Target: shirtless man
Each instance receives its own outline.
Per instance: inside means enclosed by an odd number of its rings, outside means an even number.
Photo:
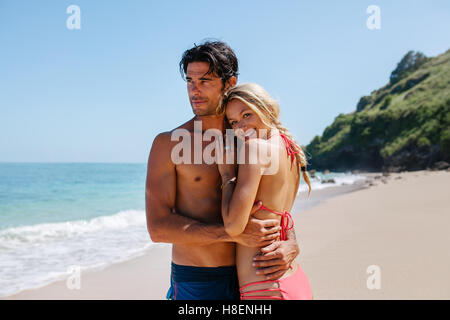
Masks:
[[[239,299],[239,287],[235,265],[235,242],[251,247],[261,247],[261,253],[255,257],[255,265],[258,269],[257,273],[266,275],[267,279],[272,279],[284,274],[299,251],[293,230],[289,233],[287,241],[275,241],[281,229],[277,220],[261,220],[251,217],[243,234],[232,238],[225,232],[221,212],[221,179],[217,164],[195,164],[193,151],[190,163],[175,164],[172,157],[172,150],[180,141],[172,141],[172,133],[178,129],[187,130],[194,151],[195,139],[208,129],[226,130],[223,116],[216,116],[216,109],[225,91],[236,84],[238,72],[238,61],[232,49],[223,42],[206,42],[185,52],[180,63],[180,69],[186,79],[189,98],[195,117],[170,132],[159,133],[154,141],[149,155],[146,188],[146,205],[147,227],[152,241],[172,243],[172,256],[171,283],[167,298],[185,300]],[[202,140],[202,150],[212,142]],[[261,202],[253,207],[252,212],[256,212]]]

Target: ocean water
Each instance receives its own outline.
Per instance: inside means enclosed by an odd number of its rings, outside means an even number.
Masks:
[[[101,269],[111,264],[131,259],[144,254],[153,245],[146,229],[145,206],[145,188],[146,164],[57,163],[0,163],[0,297],[11,295],[25,289],[36,288],[57,280],[67,278],[70,266],[78,266],[83,270]],[[364,177],[356,175],[341,173],[332,173],[325,175],[318,173],[318,178],[312,180],[313,190],[332,186],[352,183]],[[334,178],[337,183],[320,183],[324,179]],[[306,185],[302,182],[300,190],[306,190]]]
[[[363,175],[359,174],[353,174],[350,172],[331,172],[326,174],[322,172],[316,172],[315,177],[310,179],[311,187],[312,190],[324,189],[329,187],[333,187],[353,184],[358,181],[364,180],[367,178]],[[304,181],[302,176],[299,189],[299,193],[306,192],[308,191],[308,186]],[[328,182],[332,179],[335,182]]]
[[[25,289],[39,287],[53,281],[66,277],[69,266],[80,266],[82,270],[100,268],[144,254],[152,244],[146,229],[145,209],[145,186],[146,164],[51,163],[36,164],[22,163],[0,163],[0,297],[10,295]]]

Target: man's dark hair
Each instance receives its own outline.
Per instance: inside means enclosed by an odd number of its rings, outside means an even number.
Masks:
[[[214,73],[221,78],[224,85],[233,76],[238,77],[238,61],[234,52],[226,43],[219,41],[207,41],[199,45],[196,45],[183,53],[179,66],[183,78],[185,80],[188,64],[194,62],[205,62],[209,63],[209,71],[205,74],[210,74]]]

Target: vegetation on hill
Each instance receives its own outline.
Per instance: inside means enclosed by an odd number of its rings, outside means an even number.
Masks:
[[[425,57],[422,53],[410,51],[405,55],[391,74],[389,83],[383,87],[360,99],[354,112],[347,114],[339,114],[331,125],[326,128],[321,136],[316,136],[305,148],[312,169],[328,169],[338,171],[355,169],[370,170],[385,170],[392,171],[425,169],[440,161],[450,162],[450,50],[434,58]]]

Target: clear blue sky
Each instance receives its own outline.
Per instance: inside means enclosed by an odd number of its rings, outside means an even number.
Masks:
[[[240,62],[240,82],[258,82],[280,101],[282,120],[301,144],[308,144],[314,136],[322,133],[338,114],[353,111],[360,97],[386,84],[393,69],[408,50],[418,50],[429,56],[436,56],[450,48],[450,1],[363,0],[345,1],[265,1],[259,0],[233,1],[112,1],[62,0],[44,1],[0,0],[0,161],[44,162],[146,162],[153,139],[158,132],[169,130],[193,117],[184,85],[178,70],[178,63],[183,51],[206,38],[213,38],[225,41],[234,49]],[[70,30],[66,27],[67,7],[73,3],[81,8],[81,30]],[[366,8],[373,4],[381,8],[381,30],[368,30]]]

